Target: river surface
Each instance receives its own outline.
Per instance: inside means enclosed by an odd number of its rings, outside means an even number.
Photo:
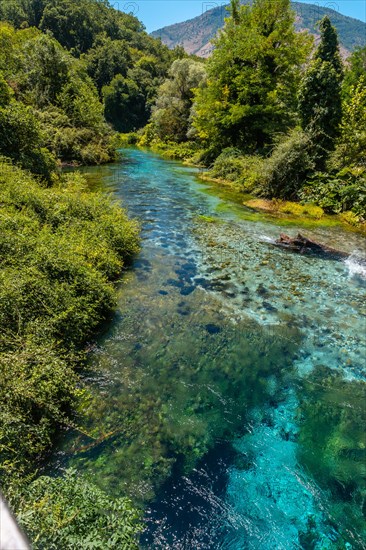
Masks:
[[[366,357],[365,238],[343,229],[334,222],[310,222],[300,227],[294,222],[253,212],[228,190],[198,180],[196,170],[140,150],[128,149],[119,164],[87,170],[90,181],[114,193],[141,223],[142,251],[119,285],[118,312],[92,350],[85,381],[92,395],[85,403],[79,419],[86,436],[77,430],[67,432],[61,439],[52,465],[53,471],[68,465],[92,476],[98,484],[115,496],[130,495],[133,501],[144,509],[146,529],[141,538],[141,548],[189,550],[217,549],[238,550],[322,549],[365,548],[366,481],[365,400]],[[273,246],[273,240],[284,230],[294,236],[298,232],[350,253],[349,259],[341,261],[295,254]]]

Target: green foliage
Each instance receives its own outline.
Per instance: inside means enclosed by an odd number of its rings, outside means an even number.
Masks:
[[[23,528],[34,542],[32,546],[35,550],[45,548],[52,550],[81,548],[86,549],[110,549],[133,550],[138,548],[137,535],[142,528],[139,511],[133,507],[129,499],[125,498],[112,499],[107,494],[86,478],[79,476],[72,470],[66,470],[64,477],[53,478],[45,476],[40,477],[21,490],[13,491],[11,503],[18,511],[18,520]]]
[[[350,88],[349,93],[343,103],[343,117],[340,129],[340,136],[334,154],[330,157],[329,166],[338,169],[342,169],[346,167],[361,167],[366,168],[366,72],[365,76],[361,76],[358,83]]]
[[[67,162],[98,163],[111,161],[114,157],[114,151],[111,145],[111,133],[105,122],[102,105],[99,100],[97,91],[81,63],[73,58],[50,36],[42,35],[36,28],[17,32],[9,26],[0,26],[0,41],[5,43],[5,50],[3,74],[6,82],[10,83],[15,92],[11,94],[12,100],[2,111],[0,132],[4,132],[5,136],[1,141],[0,153],[13,159],[22,166],[49,179],[50,173],[56,167],[51,155]],[[49,149],[42,152],[40,148]]]
[[[121,75],[117,75],[108,86],[105,86],[102,91],[105,107],[105,112],[106,120],[112,123],[117,130],[121,132],[127,132],[135,130],[140,126],[140,122],[143,115],[145,102],[144,97],[140,90],[134,81],[129,78],[125,78]]]
[[[151,145],[152,149],[160,154],[164,157],[169,159],[187,161],[189,162],[195,158],[194,164],[199,164],[199,158],[201,151],[198,144],[194,142],[186,142],[182,143],[170,142],[163,142],[155,138]],[[141,145],[141,139],[139,143]]]
[[[249,191],[253,191],[260,180],[263,169],[264,160],[261,157],[253,155],[243,155],[240,150],[233,148],[225,148],[222,152],[216,159],[212,167],[208,173],[209,177],[220,179],[231,182],[237,183],[242,190]]]
[[[158,95],[151,119],[158,137],[163,140],[173,140],[179,142],[186,141],[189,127],[194,90],[203,86],[206,78],[205,68],[202,62],[195,61],[187,58],[175,60],[169,70],[169,77],[160,87]]]
[[[0,469],[3,482],[9,483],[29,472],[30,465],[35,463],[48,449],[57,424],[68,424],[70,409],[75,403],[80,392],[76,389],[77,378],[72,369],[72,365],[61,356],[54,343],[38,342],[30,337],[24,338],[15,334],[4,341],[5,335],[1,341],[0,368],[1,379],[0,388],[0,399],[2,404],[0,416],[0,454],[1,460]],[[34,297],[38,304],[47,289],[34,288],[37,286],[31,276],[38,276],[37,271],[28,271],[27,289],[25,285],[25,278],[22,279],[23,287],[18,293],[13,288],[13,295],[17,294],[17,304],[9,305],[20,317]],[[12,299],[8,288],[8,292],[2,292],[1,299],[6,300]],[[4,278],[10,279],[11,275],[8,270],[1,278],[3,284]],[[15,286],[16,282],[13,277],[11,285]],[[4,317],[2,314],[1,322],[3,327]]]
[[[0,109],[0,154],[10,158],[17,162],[24,168],[29,170],[35,174],[42,176],[47,180],[51,180],[51,175],[56,167],[56,163],[54,158],[50,152],[44,147],[45,143],[41,131],[40,126],[30,107],[27,107],[21,103],[13,101],[6,106]]]
[[[8,105],[9,104],[12,97],[12,91],[5,80],[2,73],[0,71],[0,108],[2,108]]]
[[[275,2],[268,0],[255,0],[251,6],[247,5],[236,7],[236,16],[226,20],[226,24],[215,43],[215,49],[207,64],[208,76],[207,88],[200,89],[197,93],[193,123],[200,138],[207,141],[211,146],[222,148],[232,146],[250,152],[261,149],[270,144],[275,134],[284,131],[293,124],[296,105],[296,87],[299,79],[301,66],[304,62],[310,47],[310,40],[306,35],[296,33],[294,27],[294,14],[291,10],[289,0],[282,0]]]
[[[261,180],[261,194],[270,198],[294,199],[298,197],[298,192],[304,182],[308,176],[314,169],[314,147],[312,138],[304,132],[298,129],[294,129],[277,144],[271,155],[264,164]]]
[[[114,291],[110,281],[118,276],[124,265],[138,249],[136,225],[128,220],[120,207],[101,194],[86,192],[84,179],[76,175],[68,176],[53,188],[44,188],[22,171],[2,161],[0,173],[1,231],[0,245],[2,264],[0,291],[0,346],[1,356],[0,399],[3,405],[0,414],[0,453],[2,476],[20,474],[30,469],[48,447],[57,422],[64,422],[77,394],[73,369],[77,365],[78,353],[103,320],[107,319],[115,305]]]
[[[347,60],[347,65],[344,79],[343,84],[343,95],[347,97],[352,87],[357,86],[362,77],[363,78],[366,79],[366,46],[357,48]]]
[[[70,78],[69,71],[75,63],[59,43],[47,35],[43,35],[38,32],[33,36],[29,36],[25,33],[18,35],[22,42],[19,54],[19,72],[17,72],[17,78],[19,97],[25,100],[27,104],[31,103],[40,108],[50,104],[56,104],[59,95],[62,91],[63,87],[69,82]]]
[[[91,0],[80,0],[77,2],[70,0],[53,0],[45,2],[44,7],[39,27],[44,31],[50,31],[53,35],[63,46],[72,51],[76,56],[89,50],[93,45],[97,36],[105,30],[111,36],[118,34],[118,27],[115,22],[106,2]]]
[[[23,28],[35,26],[38,26],[40,21],[46,0],[2,0],[0,3],[0,19],[10,22],[13,25],[18,28]]]
[[[318,173],[308,180],[299,194],[300,198],[308,202],[314,202],[321,206],[326,212],[333,213],[339,213],[347,211],[352,211],[359,219],[366,219],[366,170],[361,168],[357,169],[349,169],[345,169],[336,174]]]
[[[166,75],[167,68],[176,54],[172,53],[158,41],[148,36],[137,19],[113,8],[105,0],[81,0],[77,2],[70,0],[20,0],[19,5],[9,0],[7,7],[0,4],[0,16],[20,29],[16,31],[8,24],[0,23],[0,71],[3,71],[5,80],[15,92],[15,99],[36,111],[41,123],[46,119],[45,135],[47,149],[65,162],[98,163],[112,161],[115,155],[111,147],[111,134],[104,117],[118,130],[127,131],[144,126],[151,113],[151,106],[157,90]],[[47,113],[57,113],[55,122]],[[105,105],[100,104],[104,97]]]
[[[321,40],[313,60],[303,78],[299,91],[299,112],[302,129],[311,133],[316,147],[315,160],[318,168],[324,166],[324,162],[328,154],[334,147],[335,140],[339,133],[339,127],[342,115],[341,92],[342,68],[336,31],[331,25],[329,18],[325,17],[320,24],[321,34]]]
[[[339,48],[338,38],[336,30],[332,25],[328,16],[325,16],[321,21],[319,27],[321,35],[321,39],[317,50],[315,54],[315,59],[319,59],[323,62],[327,62],[331,64],[338,75],[342,75],[343,71],[343,67],[340,55]]]
[[[311,65],[303,79],[299,92],[299,111],[302,128],[307,132],[311,132],[317,145],[317,162],[318,166],[322,166],[328,154],[334,147],[334,142],[339,133],[339,127],[341,120],[342,113],[341,98],[341,89],[339,77],[330,63],[317,59]]]
[[[87,71],[100,91],[113,80],[113,78],[119,74],[126,78],[128,68],[132,67],[132,56],[127,42],[123,40],[112,40],[108,37],[99,40],[96,46],[88,52],[85,58],[87,65]]]

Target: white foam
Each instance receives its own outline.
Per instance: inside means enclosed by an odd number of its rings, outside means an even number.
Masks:
[[[276,242],[275,239],[269,236],[265,235],[260,235],[259,238],[260,241],[263,242],[274,244]]]
[[[362,278],[366,280],[366,260],[365,255],[358,251],[354,251],[344,262],[348,269],[350,277],[354,277],[357,276]]]

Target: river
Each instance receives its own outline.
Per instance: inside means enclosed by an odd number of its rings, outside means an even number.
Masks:
[[[120,163],[87,170],[90,181],[114,193],[141,223],[142,250],[132,267],[125,272],[119,288],[118,312],[90,353],[89,369],[83,377],[93,396],[86,401],[79,420],[91,437],[70,430],[61,437],[52,465],[53,473],[68,465],[89,474],[114,496],[128,495],[144,509],[146,529],[141,538],[141,548],[189,550],[218,549],[239,550],[322,549],[365,548],[366,479],[365,402],[366,357],[365,238],[344,229],[331,220],[297,226],[295,222],[255,212],[243,206],[232,191],[197,180],[197,170],[144,151],[127,148]],[[299,229],[307,236],[350,253],[350,258],[344,261],[298,255],[273,246],[273,240],[284,230],[294,236]]]

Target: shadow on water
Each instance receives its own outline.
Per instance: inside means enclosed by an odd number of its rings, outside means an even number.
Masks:
[[[140,542],[143,548],[170,548],[175,550],[193,548],[198,550],[218,548],[230,529],[227,521],[230,514],[225,498],[228,480],[228,471],[231,465],[242,459],[242,455],[228,442],[221,442],[209,451],[197,465],[188,477],[181,475],[181,469],[178,464],[171,477],[163,485],[159,491],[157,498],[147,509],[145,515],[147,527],[141,537]]]

